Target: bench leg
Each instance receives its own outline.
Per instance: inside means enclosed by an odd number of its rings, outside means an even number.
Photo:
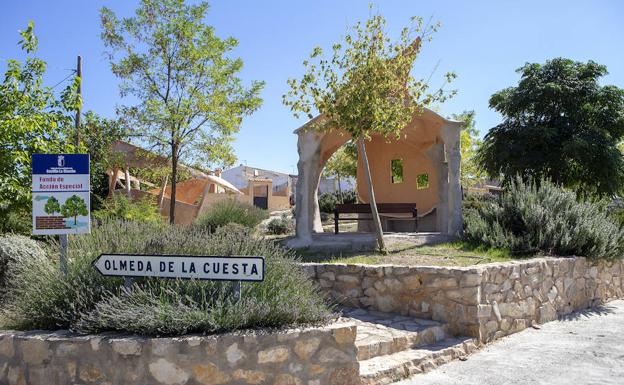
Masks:
[[[339,214],[336,210],[334,213],[334,220],[335,230],[335,234],[338,234],[339,232]]]

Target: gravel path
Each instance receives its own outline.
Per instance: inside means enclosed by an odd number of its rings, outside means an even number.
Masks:
[[[602,307],[573,314],[564,319],[543,325],[540,330],[530,329],[502,339],[490,345],[471,356],[465,362],[455,361],[423,375],[418,375],[409,380],[396,383],[395,385],[525,385],[532,384],[555,385],[624,384],[624,300],[610,302]]]

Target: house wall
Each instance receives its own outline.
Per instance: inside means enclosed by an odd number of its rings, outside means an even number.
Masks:
[[[241,165],[222,172],[222,178],[223,178],[231,183],[240,190],[247,187],[249,178],[264,179],[269,179],[273,181],[273,186],[278,186],[287,183],[289,179],[289,175],[288,174],[256,168],[249,166]],[[258,172],[254,172],[255,169]]]

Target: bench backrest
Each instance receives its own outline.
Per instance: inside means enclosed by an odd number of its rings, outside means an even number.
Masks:
[[[416,203],[378,203],[377,206],[379,213],[409,213],[413,212],[416,208]],[[366,203],[367,204],[336,204],[335,209],[338,213],[371,213],[370,204]]]

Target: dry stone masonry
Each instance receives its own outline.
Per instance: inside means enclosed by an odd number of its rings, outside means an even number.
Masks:
[[[284,331],[266,334],[231,334],[215,336],[193,336],[177,338],[151,338],[125,337],[111,334],[98,336],[77,336],[64,332],[51,333],[33,332],[0,332],[0,384],[18,385],[81,384],[109,385],[115,384],[168,385],[265,384],[286,385],[359,385],[359,369],[355,344],[356,330],[354,325],[341,324],[326,327]]]
[[[450,330],[453,334],[471,336],[485,342],[522,330],[534,323],[544,323],[571,312],[600,304],[624,296],[622,277],[624,270],[623,261],[590,261],[581,257],[569,258],[540,258],[523,261],[490,264],[477,267],[421,267],[330,264],[302,264],[303,270],[312,279],[332,298],[346,305],[386,312],[392,312],[423,319],[431,319],[448,323]]]

